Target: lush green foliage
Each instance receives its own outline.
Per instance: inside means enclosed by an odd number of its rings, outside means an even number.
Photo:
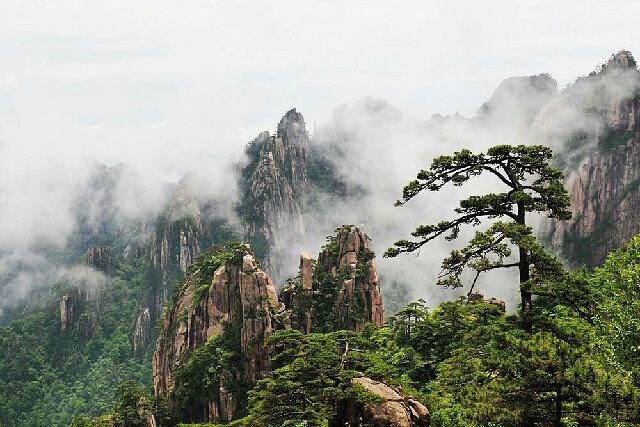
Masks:
[[[424,397],[432,413],[432,423],[436,426],[469,425],[473,426],[572,425],[632,426],[640,421],[638,406],[640,383],[635,358],[631,357],[637,337],[638,310],[622,311],[621,307],[611,308],[619,287],[627,287],[630,293],[620,292],[619,303],[630,305],[627,298],[638,295],[638,290],[629,289],[628,273],[638,270],[640,263],[640,247],[635,239],[629,247],[611,255],[604,268],[590,274],[581,271],[563,276],[549,291],[547,296],[536,299],[526,321],[522,314],[505,316],[494,306],[481,303],[473,304],[446,302],[429,314],[423,302],[412,303],[390,320],[398,343],[407,351],[412,350],[411,367],[405,370],[413,384],[425,393]],[[612,336],[611,323],[621,334]],[[614,287],[606,286],[606,280],[614,280]],[[619,311],[621,315],[617,318],[608,316]]]
[[[640,423],[640,377],[635,359],[639,341],[637,332],[640,315],[635,303],[640,292],[640,240],[638,236],[625,248],[611,254],[604,267],[591,273],[584,271],[564,274],[545,289],[546,295],[535,299],[527,321],[523,321],[523,314],[506,315],[499,306],[482,302],[468,303],[464,300],[443,303],[431,312],[424,301],[412,302],[390,319],[387,327],[377,329],[368,324],[361,332],[343,331],[304,335],[294,330],[277,331],[267,343],[275,348],[274,377],[260,381],[250,395],[247,416],[232,423],[238,425],[321,425],[335,414],[336,402],[344,397],[374,403],[376,398],[350,382],[352,378],[362,375],[403,387],[406,392],[423,401],[430,408],[433,426],[500,426],[555,425],[631,426]],[[224,337],[213,337],[207,344],[191,352],[176,373],[174,421],[169,417],[162,401],[153,398],[135,381],[119,385],[116,394],[103,404],[111,413],[88,421],[86,412],[74,421],[74,426],[101,426],[113,421],[118,425],[138,425],[142,420],[139,407],[155,415],[160,425],[169,425],[176,420],[194,420],[188,412],[215,397],[216,385],[225,380],[225,366],[236,364],[233,351]],[[1,368],[14,371],[13,390],[25,390],[15,398],[22,402],[41,398],[43,384],[54,387],[62,380],[46,373],[48,357],[44,352],[26,353],[24,348],[35,348],[29,343],[46,334],[47,319],[41,314],[28,317],[3,331],[2,345],[12,348],[11,358],[4,359]],[[10,415],[5,425],[22,425],[16,400],[3,400],[2,414]],[[61,424],[53,411],[45,418],[26,417],[31,425]],[[76,401],[77,408],[86,408],[86,401]],[[61,409],[67,407],[63,397]]]
[[[71,427],[105,427],[114,425],[120,427],[147,427],[149,419],[153,418],[158,426],[168,426],[173,425],[167,406],[165,399],[160,396],[154,396],[136,382],[129,380],[118,386],[116,390],[117,403],[112,413],[103,414],[99,417],[89,420],[82,416],[76,417],[71,424]]]
[[[540,296],[530,302],[529,312],[507,316],[498,305],[462,300],[443,303],[430,312],[425,301],[412,302],[389,319],[387,327],[377,329],[367,324],[362,331],[334,331],[336,284],[345,278],[340,270],[336,278],[322,266],[314,264],[314,333],[305,335],[293,330],[277,331],[267,342],[275,348],[273,377],[260,381],[252,391],[233,425],[324,425],[336,412],[336,401],[346,398],[375,403],[378,399],[350,381],[361,374],[399,386],[428,405],[434,426],[631,426],[640,424],[640,373],[637,362],[640,349],[640,237],[632,239],[628,246],[611,254],[602,269],[569,273],[535,241],[530,228],[523,222],[525,212],[544,211],[557,218],[566,218],[566,193],[559,183],[561,175],[546,165],[551,152],[541,147],[498,146],[479,156],[466,151],[436,159],[430,171],[423,171],[405,188],[404,203],[425,189],[437,190],[449,182],[457,186],[486,171],[511,188],[506,192],[471,197],[460,202],[456,220],[418,227],[414,233],[418,241],[400,241],[390,255],[411,251],[436,237],[455,238],[461,225],[476,225],[481,217],[512,219],[494,222],[486,231],[476,233],[465,248],[453,252],[442,262],[448,274],[440,283],[458,287],[463,269],[470,268],[477,273],[521,264],[524,253],[528,270],[526,291]],[[70,283],[61,283],[41,299],[42,306],[32,307],[0,330],[0,424],[8,426],[68,426],[145,425],[147,415],[153,414],[160,426],[173,425],[178,421],[194,421],[199,407],[215,398],[220,381],[230,388],[248,386],[234,382],[240,375],[226,375],[230,367],[238,367],[238,325],[228,324],[223,337],[212,337],[205,345],[185,354],[175,374],[173,415],[164,401],[149,393],[150,355],[154,346],[149,346],[145,355],[133,356],[130,343],[131,327],[152,281],[146,247],[141,257],[128,259],[118,255],[101,267],[114,269],[99,310],[79,301],[79,320],[61,332],[58,309],[61,296],[70,291]],[[196,301],[205,295],[214,271],[225,262],[241,263],[245,249],[234,242],[207,250],[187,271],[196,285]],[[365,263],[374,253],[363,253],[356,263],[356,281],[363,280]],[[518,263],[506,263],[514,245],[522,253]],[[108,243],[121,254],[125,240],[114,238]],[[330,237],[324,249],[336,255],[338,243]],[[250,147],[250,164],[255,164],[261,144]],[[222,225],[213,241],[229,231]],[[319,162],[315,173],[327,166]]]
[[[607,259],[603,267],[596,269],[591,279],[594,291],[597,308],[594,318],[597,344],[604,352],[613,364],[625,370],[640,373],[637,361],[640,360],[640,236],[635,236],[627,246],[612,253]]]
[[[349,394],[347,379],[363,374],[404,388],[428,404],[434,426],[505,426],[563,425],[633,426],[640,421],[638,406],[640,384],[634,355],[637,335],[638,311],[618,317],[610,316],[615,310],[607,301],[623,286],[629,293],[620,293],[619,304],[638,294],[632,272],[640,271],[640,237],[627,248],[612,254],[604,269],[591,273],[581,271],[561,276],[547,291],[547,295],[535,299],[531,312],[507,316],[498,305],[482,302],[445,302],[430,313],[424,300],[410,304],[390,319],[388,327],[376,329],[369,325],[360,333],[344,331],[303,336],[299,331],[280,331],[271,338],[277,349],[275,360],[276,370],[273,378],[262,381],[251,394],[249,416],[238,423],[256,425],[300,424],[319,425],[334,415],[334,401]],[[610,334],[612,325],[625,332],[619,340]],[[617,285],[603,288],[603,280],[613,280]]]
[[[131,329],[138,311],[137,301],[141,298],[148,258],[146,254],[140,258],[127,260],[114,256],[112,277],[101,293],[101,310],[98,314],[92,305],[79,302],[76,307],[78,321],[62,332],[59,316],[60,299],[73,287],[71,283],[61,282],[42,298],[41,305],[32,306],[7,326],[0,328],[0,424],[7,426],[66,426],[77,416],[94,417],[112,409],[116,401],[114,390],[126,380],[135,380],[144,384],[150,380],[152,345],[147,348],[146,354],[134,357],[131,346]],[[95,319],[95,327],[82,327],[91,324],[90,319]]]
[[[353,398],[361,402],[376,402],[378,398],[357,385],[351,383],[351,379],[363,373],[377,379],[388,377],[388,369],[383,358],[379,357],[378,351],[370,335],[347,331],[340,331],[322,334],[313,333],[305,335],[295,330],[277,331],[267,342],[275,345],[276,355],[273,359],[275,366],[273,378],[262,380],[250,394],[249,416],[241,422],[246,424],[271,426],[282,425],[321,425],[335,415],[336,405],[339,399]]]

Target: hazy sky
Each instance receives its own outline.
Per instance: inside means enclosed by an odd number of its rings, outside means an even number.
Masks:
[[[206,165],[218,149],[241,146],[263,129],[273,130],[280,117],[293,106],[305,115],[309,128],[327,122],[336,106],[368,96],[385,99],[410,118],[423,119],[435,113],[472,115],[503,79],[510,76],[550,73],[562,88],[622,48],[640,55],[639,1],[371,1],[303,1],[27,0],[1,0],[0,5],[0,139],[5,159],[14,155],[66,157],[74,153],[111,164],[124,161],[172,176]]]
[[[62,272],[32,249],[48,245],[62,246],[76,226],[72,205],[90,173],[93,159],[111,166],[125,161],[142,173],[121,192],[120,213],[155,212],[162,203],[158,178],[175,180],[190,170],[206,174],[208,190],[224,201],[235,198],[234,166],[242,154],[242,147],[262,130],[273,131],[284,112],[295,107],[304,115],[309,130],[337,120],[355,131],[349,148],[358,157],[348,165],[355,178],[374,188],[376,196],[365,203],[370,216],[366,221],[379,253],[422,221],[439,220],[459,198],[447,192],[447,203],[420,205],[393,211],[392,205],[404,183],[443,149],[437,141],[427,140],[415,123],[436,113],[472,116],[505,77],[550,73],[562,88],[624,48],[640,56],[640,1],[367,1],[71,0],[0,0],[0,275],[0,313],[35,286],[55,281]],[[383,271],[401,270],[420,297],[430,294],[446,245],[431,248],[428,256],[420,257],[426,268],[409,257],[378,265]],[[404,120],[383,120],[362,111],[367,97],[386,100],[391,106],[380,111],[403,114]],[[493,133],[470,130],[458,143],[479,150],[500,138]],[[315,229],[323,237],[341,223],[355,223],[358,209],[347,206],[340,215]],[[321,238],[302,249],[314,254]],[[342,116],[332,116],[339,106]],[[508,294],[492,293],[509,300]]]

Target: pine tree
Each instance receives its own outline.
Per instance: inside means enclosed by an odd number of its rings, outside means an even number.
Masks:
[[[411,233],[415,240],[400,240],[385,253],[385,257],[394,257],[403,252],[413,252],[432,240],[444,235],[447,240],[456,239],[462,225],[478,226],[482,219],[504,219],[493,223],[486,231],[477,233],[462,250],[453,250],[442,263],[443,271],[437,283],[444,286],[461,287],[461,276],[466,267],[476,272],[471,288],[470,294],[480,274],[489,270],[518,267],[520,275],[521,310],[525,312],[530,310],[534,284],[543,284],[546,278],[562,273],[562,265],[538,243],[526,221],[526,212],[546,212],[550,218],[565,220],[571,217],[568,194],[562,183],[562,173],[548,165],[552,155],[551,149],[540,145],[528,146],[499,145],[488,149],[487,153],[474,154],[468,150],[463,150],[451,156],[442,156],[435,159],[430,169],[420,171],[416,179],[404,187],[402,201],[397,201],[395,206],[402,206],[424,190],[437,191],[450,183],[455,186],[461,186],[471,178],[487,173],[493,175],[506,188],[503,192],[472,196],[460,201],[459,207],[455,209],[457,218],[429,225],[420,225]],[[513,253],[509,242],[517,248],[519,258],[512,262],[504,262]]]

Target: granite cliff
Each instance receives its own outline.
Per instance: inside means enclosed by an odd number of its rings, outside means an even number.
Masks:
[[[151,335],[150,327],[162,316],[164,304],[171,300],[173,291],[172,286],[175,281],[182,281],[188,268],[202,252],[212,246],[234,238],[237,234],[231,225],[232,219],[222,217],[216,206],[224,203],[204,197],[198,191],[200,177],[192,173],[180,180],[156,221],[155,232],[151,239],[149,260],[148,281],[150,293],[139,309],[134,326],[132,340],[135,354],[145,350]]]
[[[89,248],[85,255],[85,264],[69,270],[63,277],[61,285],[67,288],[59,303],[59,313],[60,329],[62,333],[76,332],[88,339],[93,335],[99,318],[105,309],[104,292],[113,271],[115,261],[108,246],[95,245]]]
[[[273,282],[259,267],[252,253],[245,246],[234,250],[226,263],[215,269],[212,276],[204,277],[203,267],[198,268],[185,281],[179,294],[175,296],[171,308],[167,310],[163,318],[163,330],[157,342],[153,360],[154,392],[169,397],[169,405],[175,405],[173,390],[181,385],[175,383],[174,373],[181,363],[185,363],[189,354],[215,336],[226,336],[237,363],[230,363],[224,366],[210,401],[200,402],[199,407],[192,409],[199,421],[230,420],[236,412],[240,395],[239,385],[243,383],[253,384],[270,374],[270,349],[263,346],[265,340],[273,331],[273,312],[279,305]],[[216,255],[205,253],[204,257]]]

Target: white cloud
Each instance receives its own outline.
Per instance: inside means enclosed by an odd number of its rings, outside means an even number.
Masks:
[[[450,1],[243,1],[95,0],[5,0],[0,3],[0,232],[3,236],[1,248],[60,242],[75,226],[68,212],[73,190],[84,180],[89,157],[112,166],[125,161],[147,176],[175,180],[191,169],[213,174],[212,182],[223,188],[231,172],[220,166],[238,158],[243,145],[263,129],[272,130],[284,112],[294,107],[303,113],[309,125],[316,119],[319,127],[331,121],[334,106],[369,96],[385,99],[402,111],[408,123],[438,112],[472,115],[506,76],[551,73],[562,87],[624,47],[639,55],[636,17],[640,15],[640,2],[630,1]],[[408,177],[383,168],[393,178],[380,184],[400,188]],[[403,162],[403,154],[385,150],[390,167]]]

